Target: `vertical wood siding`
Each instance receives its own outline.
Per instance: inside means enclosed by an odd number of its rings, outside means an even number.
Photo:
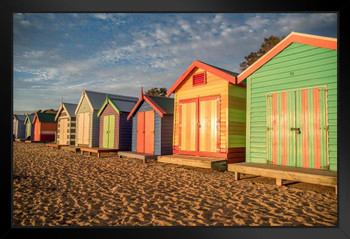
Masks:
[[[132,119],[132,151],[137,151],[137,112],[143,112],[147,111],[154,110],[146,101],[143,101],[140,105],[138,109],[136,111]],[[157,114],[159,113],[154,112],[154,132],[155,130],[154,137],[154,154],[156,155],[160,155],[161,153],[161,139],[160,141],[161,133],[161,117]]]
[[[14,119],[13,122],[13,126],[15,138],[24,138],[25,136],[25,127],[24,122],[25,121],[21,120]]]
[[[103,133],[104,127],[103,129],[104,121],[104,117],[110,115],[115,115],[115,121],[114,140],[114,148],[119,149],[119,141],[120,129],[119,125],[120,117],[118,113],[110,104],[111,103],[108,103],[102,113],[99,117],[99,119],[98,119],[100,123],[99,126],[100,131],[99,132],[99,147],[103,148]]]
[[[161,147],[163,142],[162,141],[161,136],[162,128],[161,130],[162,123],[162,119],[158,113],[154,112],[154,154],[157,155],[161,155]],[[147,121],[147,118],[146,119]]]
[[[337,170],[337,51],[297,43],[293,43],[286,48],[250,76],[248,77],[247,82],[247,150],[246,161],[251,162],[266,163],[267,157],[267,136],[266,129],[267,125],[266,116],[266,94],[281,91],[323,86],[327,86],[326,99],[327,109],[328,113],[329,157],[330,170]]]
[[[29,139],[33,139],[33,134],[34,136],[33,129],[33,125],[28,121],[26,124],[26,131],[25,138],[27,139],[29,136]]]
[[[172,151],[173,129],[173,115],[167,114],[166,116],[165,114],[161,121],[161,137],[160,135],[161,141],[161,155],[163,155],[172,154],[173,150]]]
[[[132,118],[132,140],[131,151],[136,152],[137,150],[137,123],[138,119],[137,117],[137,113],[135,112],[134,116]]]
[[[99,138],[100,130],[99,128],[100,124],[99,119],[97,116],[98,110],[94,110],[92,116],[90,116],[90,134],[89,147],[98,147],[99,145]]]
[[[30,140],[34,140],[34,127],[36,126],[28,121],[26,125],[26,139],[29,138]]]
[[[92,121],[92,113],[91,108],[86,97],[86,95],[83,95],[83,98],[81,103],[76,114],[76,118],[79,118],[79,114],[87,112],[91,113],[90,114],[90,116],[89,125],[90,123],[88,135],[89,139],[89,145],[91,148],[91,135],[92,129],[91,131]],[[79,124],[77,119],[76,132],[76,136],[75,145],[78,146],[80,140],[79,139],[79,128],[82,128],[77,124]],[[97,144],[98,146],[98,143]]]
[[[128,121],[127,119],[128,113],[124,112],[121,112],[119,116],[120,120],[119,121],[119,148],[122,150],[131,150],[132,131],[132,121],[130,120]]]

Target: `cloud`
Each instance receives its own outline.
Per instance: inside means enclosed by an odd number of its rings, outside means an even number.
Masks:
[[[284,14],[279,18],[277,19],[276,23],[278,27],[280,27],[283,32],[288,32],[295,31],[306,32],[315,29],[325,28],[331,25],[333,26],[336,24],[337,18],[336,14],[332,13],[322,13],[306,14],[302,14],[297,13],[293,14]]]
[[[258,50],[264,38],[273,35],[281,36],[289,34],[291,30],[309,33],[310,31],[323,32],[323,26],[336,30],[336,14],[222,14],[123,14],[101,13],[94,14],[80,13],[78,14],[55,14],[51,15],[39,14],[14,14],[14,94],[16,107],[29,107],[28,98],[35,105],[45,104],[47,107],[62,96],[73,103],[79,100],[82,88],[98,91],[138,96],[140,87],[165,87],[169,88],[195,59],[200,60],[230,70],[239,72],[239,64],[250,52]],[[24,95],[19,93],[27,90],[31,92]],[[42,98],[51,99],[43,102]],[[25,23],[20,21],[29,21]]]
[[[245,23],[246,25],[252,29],[257,30],[259,30],[265,27],[270,23],[270,19],[266,18],[261,17],[263,16],[258,15],[248,19]]]
[[[93,18],[94,17],[98,19],[105,20],[109,18],[110,18],[111,15],[108,15],[104,13],[99,13],[97,14],[93,14]]]
[[[44,80],[41,78],[28,78],[23,80],[25,82],[38,82]]]

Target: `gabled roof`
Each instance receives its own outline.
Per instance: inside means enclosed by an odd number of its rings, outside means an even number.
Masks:
[[[130,112],[133,108],[135,106],[136,102],[135,100],[129,101],[131,100],[118,99],[110,98],[110,96],[107,96],[98,113],[97,112],[97,116],[101,116],[100,115],[103,111],[107,105],[109,103],[118,113],[123,112]]]
[[[75,110],[77,106],[77,104],[67,103],[62,103],[55,117],[55,120],[57,120],[62,111],[65,110],[67,113],[69,117],[75,117]]]
[[[250,75],[257,70],[266,63],[283,50],[291,44],[294,43],[298,43],[305,44],[317,47],[328,48],[328,49],[337,50],[337,39],[335,38],[325,37],[313,35],[294,32],[292,32],[275,46],[261,57],[253,64],[241,73],[237,77],[239,83],[246,79]]]
[[[186,78],[194,69],[199,68],[203,69],[224,79],[233,84],[237,83],[237,78],[238,73],[237,73],[221,68],[202,62],[197,60],[195,60],[186,70],[177,80],[172,87],[168,90],[167,97],[171,95],[175,90]]]
[[[25,120],[26,116],[27,115],[22,115],[14,114],[13,116],[16,120],[23,121]]]
[[[35,120],[39,120],[39,122],[50,122],[54,123],[56,122],[55,118],[56,114],[54,113],[36,113],[35,115],[32,123],[34,124],[37,121]]]
[[[155,96],[144,95],[143,93],[143,89],[141,87],[141,95],[138,101],[127,117],[128,121],[134,114],[143,101],[145,101],[162,117],[166,114],[173,114],[174,108],[174,99],[170,98]]]
[[[34,114],[29,114],[31,115],[27,114],[25,120],[24,119],[24,124],[26,124],[29,119],[29,123],[33,123],[32,122],[34,118]]]
[[[84,96],[85,94],[87,98],[89,103],[92,110],[99,110],[102,105],[103,105],[105,101],[107,96],[108,96],[111,98],[122,100],[138,101],[136,97],[131,97],[119,95],[111,94],[107,93],[97,92],[87,90],[83,90],[82,95],[78,104],[75,110],[75,114],[76,114],[82,102]]]

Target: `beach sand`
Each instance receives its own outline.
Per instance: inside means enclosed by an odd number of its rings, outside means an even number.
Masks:
[[[213,170],[193,168],[156,162],[143,163],[141,160],[124,158],[120,160],[116,155],[100,158],[68,152],[53,148],[49,148],[40,143],[34,144],[19,142],[13,142],[13,226],[20,226],[337,226],[337,198],[333,188],[301,183],[278,187],[273,179],[246,175],[239,181],[234,181],[234,174],[230,172],[221,172]]]

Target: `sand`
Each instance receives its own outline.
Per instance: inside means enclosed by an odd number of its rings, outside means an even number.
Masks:
[[[144,163],[140,160],[124,158],[120,160],[116,155],[102,158],[77,154],[47,147],[43,144],[31,144],[20,142],[13,142],[13,226],[20,226],[335,226],[337,222],[337,197],[332,188],[299,183],[279,187],[274,184],[274,180],[269,178],[245,176],[239,181],[234,181],[234,174],[230,172],[222,172],[206,169],[199,169],[155,162]]]

